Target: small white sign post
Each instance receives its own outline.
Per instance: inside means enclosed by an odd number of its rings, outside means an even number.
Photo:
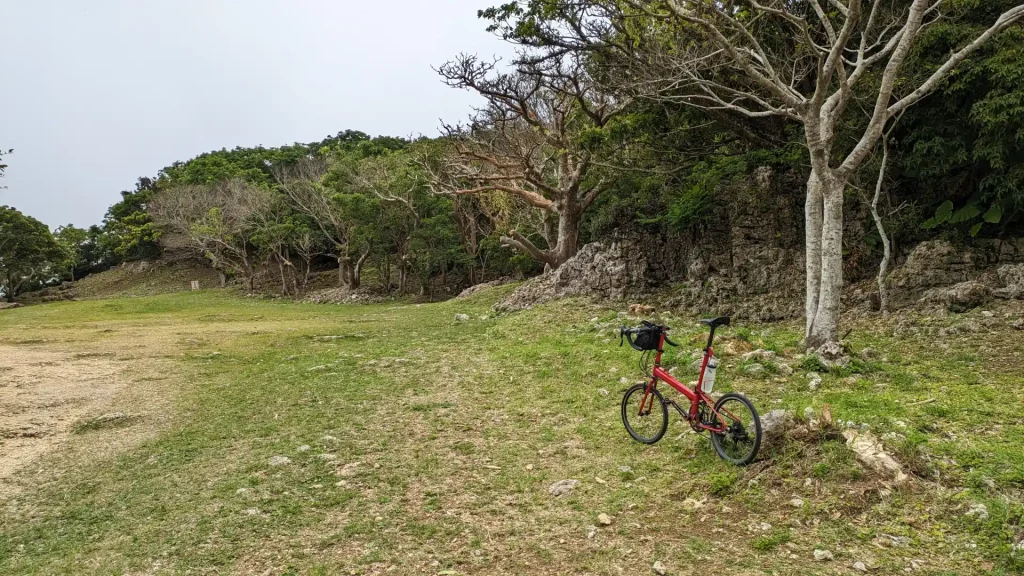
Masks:
[[[200,286],[199,285],[199,281],[197,280],[192,280],[191,283],[191,290],[194,291],[199,290]]]

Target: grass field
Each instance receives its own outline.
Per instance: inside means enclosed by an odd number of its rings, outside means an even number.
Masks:
[[[650,448],[629,440],[618,418],[622,390],[639,378],[637,353],[617,345],[618,309],[568,301],[497,318],[489,308],[507,286],[467,300],[433,304],[323,306],[240,298],[216,291],[34,306],[0,313],[0,345],[110,359],[134,382],[108,408],[128,414],[110,425],[76,422],[65,444],[17,474],[0,518],[0,574],[650,574],[658,561],[672,574],[855,574],[857,561],[873,574],[1017,574],[1024,566],[1024,555],[1010,549],[1024,534],[1024,334],[1008,325],[1022,314],[1021,302],[953,317],[904,316],[853,321],[852,347],[877,351],[845,368],[825,372],[818,390],[809,391],[806,371],[819,368],[813,359],[798,358],[798,324],[736,326],[723,332],[718,389],[746,392],[762,411],[830,406],[834,417],[869,426],[912,474],[909,482],[895,487],[860,465],[841,440],[787,443],[744,470],[719,462],[708,442],[675,417],[664,440]],[[667,318],[682,348],[666,355],[684,374],[704,334],[691,318]],[[787,377],[773,362],[758,374],[748,373],[737,353],[750,347],[772,349],[797,370]],[[563,478],[580,480],[572,494],[553,498],[547,488]],[[832,551],[833,560],[815,561],[814,549]],[[606,527],[596,520],[602,512],[613,519]]]

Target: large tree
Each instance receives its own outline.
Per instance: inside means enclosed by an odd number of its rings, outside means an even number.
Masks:
[[[843,194],[851,178],[873,152],[888,122],[931,92],[963,61],[986,41],[1024,16],[1024,4],[1007,9],[988,27],[973,34],[923,77],[907,75],[903,67],[923,29],[942,18],[943,0],[884,1],[880,0],[739,0],[733,1],[705,0],[566,0],[558,2],[531,2],[529,12],[515,4],[488,13],[508,35],[523,38],[558,58],[569,52],[600,54],[621,65],[613,83],[617,90],[657,100],[678,102],[716,112],[727,112],[747,118],[781,117],[801,124],[811,163],[805,203],[806,293],[806,344],[817,346],[837,339],[842,281]],[[850,138],[837,138],[844,128]]]
[[[607,127],[625,108],[626,103],[599,90],[579,59],[571,56],[534,64],[524,63],[512,72],[499,72],[495,64],[464,55],[438,69],[444,81],[451,86],[470,90],[482,96],[486,104],[475,112],[468,125],[445,126],[445,131],[454,151],[446,166],[434,173],[433,184],[439,190],[456,196],[495,192],[511,194],[544,213],[541,245],[514,229],[501,239],[502,243],[534,258],[550,269],[555,269],[578,252],[582,215],[611,184],[610,176],[599,172],[608,159],[596,154],[588,136]]]
[[[43,223],[8,206],[0,206],[0,290],[9,302],[14,302],[15,297],[24,286],[57,275],[66,255],[49,230]]]

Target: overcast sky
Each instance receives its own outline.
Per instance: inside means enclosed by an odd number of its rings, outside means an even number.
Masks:
[[[88,1],[0,0],[0,148],[14,148],[0,191],[0,205],[11,205],[53,227],[69,223],[83,227],[100,222],[107,207],[140,176],[154,176],[160,168],[211,150],[256,145],[273,146],[318,140],[347,128],[375,135],[437,135],[438,119],[461,120],[476,100],[468,93],[445,87],[431,68],[462,52],[508,57],[513,49],[484,30],[486,23],[475,16],[478,9],[501,3],[497,0],[393,0],[386,2],[343,0],[92,0]]]

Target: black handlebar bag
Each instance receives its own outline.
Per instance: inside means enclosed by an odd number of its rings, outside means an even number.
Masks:
[[[660,328],[654,327],[646,327],[639,330],[633,342],[636,347],[642,350],[658,350],[659,348],[661,332]]]

